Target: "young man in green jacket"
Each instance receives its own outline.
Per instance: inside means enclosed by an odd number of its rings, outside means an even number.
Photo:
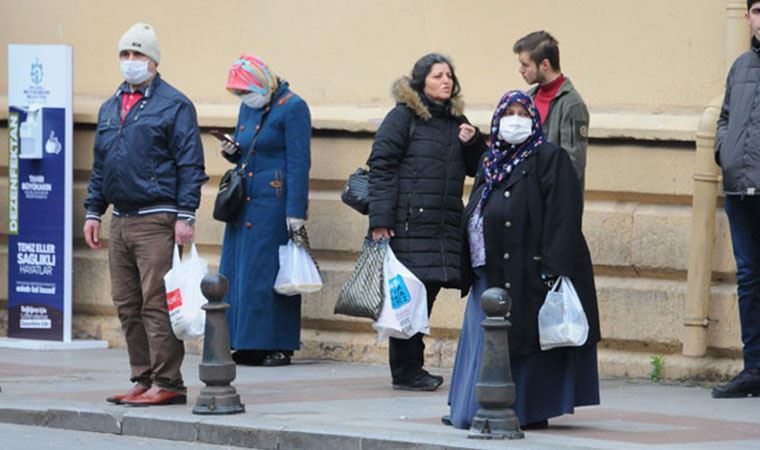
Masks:
[[[529,85],[538,84],[528,91],[539,111],[545,134],[548,140],[564,149],[570,157],[583,189],[585,184],[585,173],[588,138],[589,115],[587,107],[569,79],[561,73],[558,41],[544,30],[530,33],[514,43],[513,50],[520,62],[520,74]]]

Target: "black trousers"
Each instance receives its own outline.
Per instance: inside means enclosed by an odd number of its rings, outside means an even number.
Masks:
[[[389,361],[393,383],[402,383],[408,381],[421,371],[424,364],[424,351],[425,347],[422,333],[419,333],[408,339],[389,338]],[[428,316],[429,317],[436,297],[441,289],[441,283],[425,283],[427,294]]]

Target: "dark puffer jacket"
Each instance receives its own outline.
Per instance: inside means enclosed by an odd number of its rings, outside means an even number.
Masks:
[[[719,119],[717,125],[715,147],[715,162],[722,167],[724,192],[729,195],[760,195],[760,88],[760,42],[753,37],[751,50],[744,53],[735,61],[727,77],[725,95]]]
[[[480,154],[486,149],[480,132],[467,144],[462,144],[458,137],[460,124],[468,122],[462,113],[464,104],[458,96],[443,105],[431,101],[410,87],[408,78],[402,78],[393,85],[393,95],[398,103],[386,116],[377,132],[368,163],[370,170],[370,192],[369,223],[370,229],[381,227],[394,230],[395,236],[390,242],[396,257],[424,283],[440,283],[443,287],[460,288],[460,230],[463,208],[462,198],[465,175],[474,175]]]

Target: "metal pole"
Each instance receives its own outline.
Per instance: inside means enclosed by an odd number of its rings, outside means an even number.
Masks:
[[[477,439],[523,439],[525,434],[519,429],[519,422],[512,408],[515,401],[515,386],[512,381],[508,343],[508,331],[511,323],[508,319],[511,303],[511,299],[503,288],[489,288],[481,296],[481,306],[487,317],[482,323],[485,334],[482,348],[480,377],[476,387],[476,397],[480,407],[472,422],[468,438]]]
[[[212,415],[244,413],[245,409],[235,388],[229,384],[236,378],[236,366],[231,357],[230,350],[230,344],[226,311],[229,305],[222,301],[228,287],[227,279],[223,275],[217,274],[209,274],[204,277],[201,283],[202,294],[210,301],[202,307],[206,312],[206,318],[202,361],[199,366],[199,378],[207,385],[201,390],[192,414]]]

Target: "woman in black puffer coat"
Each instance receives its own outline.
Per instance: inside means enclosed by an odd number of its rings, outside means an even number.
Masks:
[[[469,124],[464,116],[459,84],[450,61],[440,54],[429,54],[416,61],[410,78],[404,77],[394,83],[393,92],[397,105],[388,113],[377,132],[368,163],[370,170],[369,226],[374,240],[388,238],[397,258],[426,285],[428,300],[428,314],[440,288],[460,288],[461,280],[460,267],[462,200],[465,176],[475,174],[479,157],[486,147],[478,129]],[[420,333],[407,340],[390,338],[389,355],[394,389],[434,391],[443,382],[442,377],[431,375],[424,370],[424,344]]]

